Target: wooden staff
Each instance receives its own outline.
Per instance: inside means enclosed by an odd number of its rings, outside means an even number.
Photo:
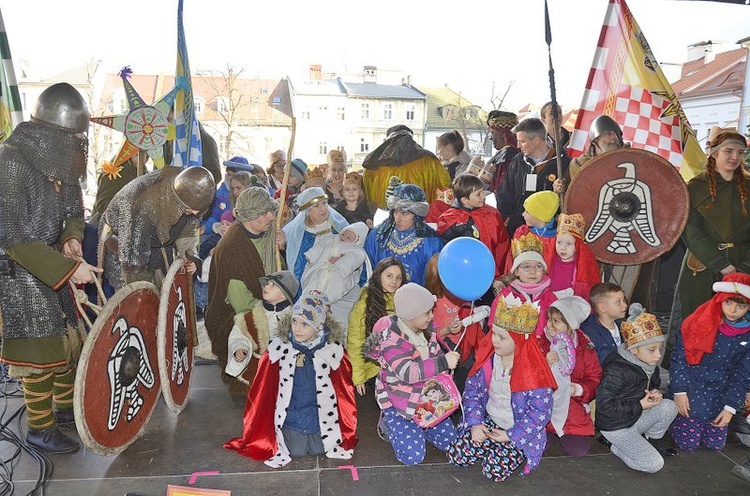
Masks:
[[[291,124],[291,133],[287,156],[287,162],[282,183],[279,204],[276,221],[276,229],[281,228],[282,218],[286,202],[288,182],[291,171],[291,164],[296,132],[296,120],[292,111]],[[277,272],[283,269],[282,264],[280,249],[277,243],[275,247]]]

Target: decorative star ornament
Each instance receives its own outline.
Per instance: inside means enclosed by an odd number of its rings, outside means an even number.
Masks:
[[[126,138],[116,157],[108,167],[107,175],[111,178],[118,176],[122,164],[142,150],[148,153],[157,168],[164,167],[163,146],[167,140],[169,128],[168,115],[178,92],[182,87],[182,83],[178,78],[177,83],[168,93],[152,105],[147,105],[129,81],[132,71],[127,65],[118,74],[123,81],[129,109],[126,113],[112,116],[92,117],[90,121],[123,132]]]

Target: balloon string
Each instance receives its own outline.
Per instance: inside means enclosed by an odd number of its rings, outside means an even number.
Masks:
[[[468,327],[464,325],[464,329],[458,341],[453,350],[454,351],[456,351],[460,345],[465,336],[468,329]],[[474,307],[474,301],[472,301],[470,309],[470,315],[474,314],[473,313]]]

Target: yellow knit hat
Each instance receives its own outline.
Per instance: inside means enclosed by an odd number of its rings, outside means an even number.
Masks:
[[[547,223],[554,217],[558,210],[560,205],[560,200],[558,195],[552,191],[540,191],[529,196],[524,202],[524,209],[541,221]]]

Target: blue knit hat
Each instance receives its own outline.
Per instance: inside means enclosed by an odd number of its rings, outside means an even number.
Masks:
[[[232,172],[236,172],[243,171],[252,173],[255,167],[244,157],[240,156],[234,156],[228,160],[223,162],[223,164],[228,170]]]
[[[306,173],[309,166],[301,159],[297,158],[291,161],[291,169],[290,173],[296,177],[300,182],[304,182]]]
[[[393,195],[387,198],[387,206],[389,210],[400,210],[410,212],[422,218],[426,217],[429,211],[429,204],[426,199],[424,191],[417,185],[407,183],[396,186],[393,191]]]

